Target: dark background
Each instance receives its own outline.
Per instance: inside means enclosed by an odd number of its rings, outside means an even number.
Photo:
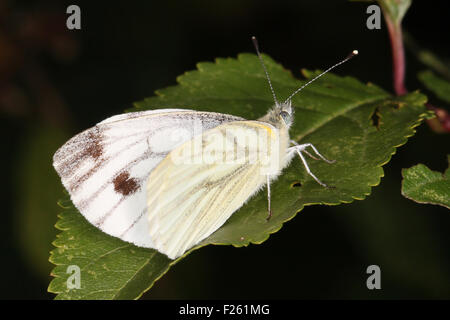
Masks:
[[[254,51],[249,37],[257,35],[262,50],[300,77],[300,68],[323,69],[357,48],[361,54],[335,73],[352,75],[364,82],[373,82],[392,92],[390,46],[384,19],[381,30],[367,30],[366,25],[368,3],[341,1],[229,1],[140,1],[112,2],[90,1],[30,1],[22,4],[14,1],[0,1],[0,103],[2,155],[2,220],[0,224],[1,261],[0,268],[1,298],[49,299],[54,296],[46,292],[52,266],[47,260],[56,231],[53,227],[59,209],[55,203],[62,195],[62,187],[51,165],[52,154],[70,136],[130,107],[132,103],[152,95],[156,89],[175,84],[177,75],[195,68],[195,63]],[[195,252],[172,268],[143,298],[250,298],[390,299],[417,298],[450,298],[450,211],[442,207],[417,204],[401,196],[401,169],[421,162],[440,172],[447,167],[446,156],[449,151],[448,135],[437,135],[424,123],[385,167],[385,177],[366,200],[333,207],[319,206],[308,207],[262,244],[239,249],[226,246],[209,246]],[[448,60],[450,56],[448,10],[445,1],[419,1],[415,0],[406,16],[403,26],[421,46]],[[416,79],[417,72],[427,68],[407,50],[407,86],[410,90],[423,89]],[[66,7],[77,3],[81,8],[82,29],[71,31],[65,28]],[[369,291],[366,287],[366,267],[373,264],[381,266],[382,290]],[[430,100],[441,108],[446,106],[430,94]]]

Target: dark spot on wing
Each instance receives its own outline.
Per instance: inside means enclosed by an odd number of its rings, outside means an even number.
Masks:
[[[103,153],[103,148],[101,142],[103,138],[98,129],[94,131],[90,131],[88,135],[86,143],[87,143],[87,145],[84,154],[88,156],[90,156],[96,159],[100,158]]]
[[[114,185],[114,190],[119,193],[120,193],[125,196],[127,196],[135,192],[139,189],[139,185],[137,180],[134,178],[130,178],[130,177],[129,173],[125,171],[126,172],[122,172],[116,177],[115,177],[113,181]]]

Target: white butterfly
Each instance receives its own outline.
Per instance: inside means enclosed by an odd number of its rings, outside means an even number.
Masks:
[[[269,219],[271,215],[270,202],[270,182],[276,179],[295,154],[299,155],[308,173],[321,185],[326,186],[310,171],[302,152],[316,159],[306,148],[310,147],[317,156],[330,163],[310,143],[299,145],[289,139],[289,128],[293,120],[292,97],[304,87],[322,75],[355,55],[356,51],[297,90],[283,103],[278,103],[255,39],[254,43],[274,96],[275,106],[262,118],[252,121],[226,114],[178,109],[165,109],[122,114],[107,119],[70,139],[54,155],[53,164],[70,196],[73,203],[88,221],[106,233],[141,247],[153,248],[173,259],[178,257],[215,231],[256,192],[267,186]],[[205,149],[211,154],[231,156],[233,161],[205,161]],[[249,153],[264,153],[265,157],[249,160]],[[242,137],[255,137],[255,143],[243,143]],[[224,138],[219,143],[217,137]],[[272,168],[263,172],[264,168]],[[194,159],[201,161],[186,161]]]

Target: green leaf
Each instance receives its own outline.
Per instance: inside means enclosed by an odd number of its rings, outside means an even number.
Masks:
[[[13,187],[16,195],[13,219],[14,219],[15,235],[23,257],[31,267],[29,272],[34,272],[47,282],[52,265],[47,261],[48,253],[52,248],[51,243],[57,232],[53,227],[58,209],[54,204],[54,195],[60,193],[61,185],[58,175],[49,164],[55,149],[65,141],[68,137],[64,130],[37,122],[27,126],[24,142],[18,145],[18,156],[15,162],[15,175]]]
[[[446,170],[444,174],[431,170],[426,166],[422,164],[419,164],[408,169],[403,169],[402,172],[403,179],[402,184],[402,195],[409,199],[410,199],[419,203],[440,205],[450,209],[450,167]],[[450,155],[448,155],[448,160],[450,165]]]
[[[386,19],[388,19],[394,23],[396,25],[400,25],[401,22],[404,16],[409,8],[411,4],[411,0],[377,0],[380,5],[385,15]]]
[[[50,292],[59,293],[56,299],[132,299],[138,297],[149,288],[151,284],[167,271],[171,260],[155,251],[137,247],[133,245],[107,235],[103,233],[86,221],[74,207],[67,196],[66,200],[60,201],[60,206],[65,209],[59,216],[56,228],[63,231],[52,244],[57,248],[51,252],[50,261],[56,266],[52,272],[54,278],[49,287]],[[67,269],[70,265],[80,266],[81,272],[81,288],[68,290],[66,284],[68,276]]]
[[[310,161],[311,170],[323,181],[336,187],[332,189],[324,188],[315,182],[305,171],[300,161],[296,158],[272,186],[273,217],[267,222],[267,201],[265,192],[259,193],[237,212],[217,231],[174,262],[151,249],[142,249],[106,235],[89,224],[73,207],[67,199],[57,227],[63,231],[54,243],[56,247],[49,259],[57,266],[53,271],[54,278],[48,290],[58,294],[58,299],[103,298],[138,298],[155,283],[169,268],[194,250],[209,244],[232,245],[238,247],[261,243],[307,205],[320,204],[335,205],[365,198],[371,191],[371,187],[378,185],[383,174],[382,165],[386,164],[399,146],[404,144],[427,114],[424,104],[426,97],[416,92],[400,97],[394,97],[373,84],[364,84],[353,78],[327,74],[295,96],[292,101],[295,111],[295,122],[290,132],[293,139],[303,142],[312,142],[327,158],[338,160],[332,165],[319,161]],[[264,114],[274,104],[264,73],[256,56],[252,54],[240,54],[237,59],[218,59],[213,63],[199,63],[197,71],[188,72],[178,78],[178,85],[157,91],[157,95],[137,103],[132,111],[162,108],[185,108],[234,114],[248,119],[256,119]],[[296,79],[280,65],[264,54],[265,61],[279,99],[282,100],[305,82]],[[66,286],[67,265],[75,264],[81,267],[81,289],[68,290]],[[319,72],[303,71],[306,77],[311,78]]]
[[[411,34],[404,30],[403,31],[403,38],[405,45],[416,57],[421,63],[443,76],[447,79],[450,79],[450,64],[441,57],[435,52],[421,46]]]
[[[419,80],[431,91],[439,98],[444,101],[450,103],[450,82],[442,78],[437,76],[431,71],[421,71],[418,76]]]

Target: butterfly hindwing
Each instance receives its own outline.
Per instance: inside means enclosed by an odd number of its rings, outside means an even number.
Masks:
[[[239,121],[224,124],[214,128],[174,149],[151,173],[147,185],[147,198],[149,210],[149,224],[151,237],[156,249],[173,259],[181,255],[187,250],[214,232],[238,209],[255,193],[263,187],[267,177],[263,169],[268,165],[261,160],[275,161],[279,155],[267,146],[275,143],[278,136],[274,127],[267,123],[255,121]],[[264,151],[265,158],[251,157],[256,153]],[[212,155],[219,156],[213,159],[207,157]]]

